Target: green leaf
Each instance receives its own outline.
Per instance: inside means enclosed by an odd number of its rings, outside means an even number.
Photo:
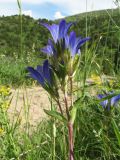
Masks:
[[[48,115],[57,119],[65,123],[66,124],[67,124],[67,120],[62,114],[58,113],[60,112],[52,111],[44,109],[44,112]]]
[[[117,138],[119,146],[120,146],[120,132],[116,123],[114,119],[112,119],[112,125]]]

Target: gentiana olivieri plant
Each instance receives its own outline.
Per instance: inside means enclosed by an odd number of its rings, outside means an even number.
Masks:
[[[109,135],[109,132],[111,124],[111,122],[115,131],[115,135],[116,133],[116,128],[118,132],[117,125],[115,123],[113,116],[114,118],[114,111],[113,113],[114,108],[118,105],[118,103],[120,100],[120,94],[116,94],[114,91],[108,92],[105,91],[103,94],[99,94],[98,97],[99,101],[100,99],[100,104],[102,107],[104,111],[104,112],[103,116],[104,115],[102,119],[102,125],[104,133],[104,134],[107,138]],[[106,142],[104,143],[109,143],[106,138]]]
[[[115,96],[113,91],[111,92],[109,92],[104,94],[100,94],[98,95],[98,99],[103,99],[104,98],[106,99],[101,102],[100,103],[101,106],[106,110],[110,111],[112,108],[113,107],[117,105],[117,104],[120,99],[120,94],[116,95]],[[110,97],[111,96],[113,97]]]
[[[68,35],[68,31],[72,24],[73,23],[66,23],[66,21],[65,20],[61,20],[59,24],[53,24],[51,25],[44,23],[41,24],[49,30],[51,34],[51,39],[48,40],[48,44],[43,48],[40,50],[44,53],[47,54],[49,61],[47,60],[44,61],[43,66],[39,66],[35,69],[31,67],[27,67],[31,77],[38,81],[41,85],[50,95],[53,99],[57,102],[59,109],[60,112],[56,112],[56,116],[55,115],[56,118],[59,114],[58,119],[61,120],[67,124],[68,130],[69,153],[69,160],[74,160],[73,147],[74,149],[73,134],[73,128],[74,122],[76,115],[76,109],[73,104],[73,82],[76,71],[77,71],[80,59],[80,48],[84,43],[90,39],[89,37],[85,38],[77,37],[75,31],[71,31]],[[69,105],[68,100],[68,84],[70,84],[70,90],[71,102]],[[60,103],[60,98],[64,98],[64,105]],[[47,113],[52,116],[54,116],[55,114],[53,114],[49,111],[44,111]],[[63,95],[59,94],[60,89],[63,93]]]

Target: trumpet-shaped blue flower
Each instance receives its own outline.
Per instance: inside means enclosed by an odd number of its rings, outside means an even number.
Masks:
[[[110,107],[115,106],[118,102],[120,99],[120,94],[115,96],[114,96],[108,100],[109,99],[102,101],[104,102],[99,103],[101,104],[103,108],[108,108],[106,109],[110,110]],[[98,97],[100,99],[104,98],[115,93],[111,92],[110,92],[106,94],[99,94]]]
[[[60,44],[62,48],[61,48],[64,54],[64,50],[67,50],[68,49],[72,57],[76,56],[74,55],[76,54],[80,54],[80,48],[84,43],[90,39],[89,37],[86,38],[76,37],[76,34],[73,30],[68,37],[68,35],[67,35],[63,37],[64,38],[58,41]],[[49,39],[48,41],[48,45],[45,47],[41,49],[41,51],[49,55],[53,55],[56,56],[57,54],[57,47],[55,48],[53,43],[52,40]]]
[[[51,84],[51,71],[50,66],[48,62],[48,60],[45,60],[43,64],[43,66],[39,66],[39,64],[35,70],[33,67],[27,67],[27,71],[28,70],[30,74],[29,73],[30,77],[31,77],[36,80],[44,87],[45,87],[46,83]]]
[[[69,29],[73,23],[66,23],[66,21],[65,20],[61,20],[59,24],[54,24],[50,25],[45,23],[40,23],[49,30],[55,43],[57,43],[57,41],[58,41],[66,36],[67,33]]]
[[[79,55],[80,51],[80,48],[84,43],[90,39],[89,37],[86,38],[76,37],[76,33],[73,31],[72,31],[69,36],[68,33],[67,33],[72,24],[73,23],[66,23],[66,21],[65,20],[61,20],[59,24],[54,24],[50,25],[45,23],[42,23],[43,26],[47,28],[50,32],[54,41],[53,43],[53,41],[49,39],[48,42],[47,46],[41,49],[41,51],[49,55],[52,55],[57,56],[57,53],[61,51],[59,50],[58,52],[58,49],[61,49],[56,47],[60,46],[63,53],[64,53],[65,48],[66,49],[68,49],[72,57],[73,57],[78,53]]]
[[[70,35],[68,36],[69,35],[65,36],[65,46],[68,50],[69,49],[70,52],[72,57],[74,57],[76,53],[77,54],[78,53],[79,55],[80,51],[80,48],[84,43],[90,39],[89,37],[86,38],[76,37],[76,33],[74,31],[70,32]]]
[[[56,53],[56,50],[51,39],[49,39],[48,42],[47,46],[46,46],[40,50],[44,53],[45,53],[50,56],[50,55],[54,55],[55,57]]]

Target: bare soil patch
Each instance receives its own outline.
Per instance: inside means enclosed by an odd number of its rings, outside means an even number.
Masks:
[[[47,92],[40,87],[32,87],[30,88],[24,88],[12,89],[11,92],[12,92],[11,96],[12,100],[8,112],[10,116],[10,119],[13,120],[17,118],[19,118],[22,123],[22,124],[26,123],[26,119],[27,121],[28,119],[30,124],[35,124],[39,122],[44,118],[46,117],[46,114],[45,114],[43,109],[50,109],[50,103]]]

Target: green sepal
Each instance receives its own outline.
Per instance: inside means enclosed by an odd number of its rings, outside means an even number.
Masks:
[[[74,67],[76,71],[77,68],[79,63],[80,57],[80,55],[76,54],[73,61],[73,69]]]
[[[70,121],[73,125],[76,118],[77,108],[76,106],[75,106],[73,106],[70,112]]]

